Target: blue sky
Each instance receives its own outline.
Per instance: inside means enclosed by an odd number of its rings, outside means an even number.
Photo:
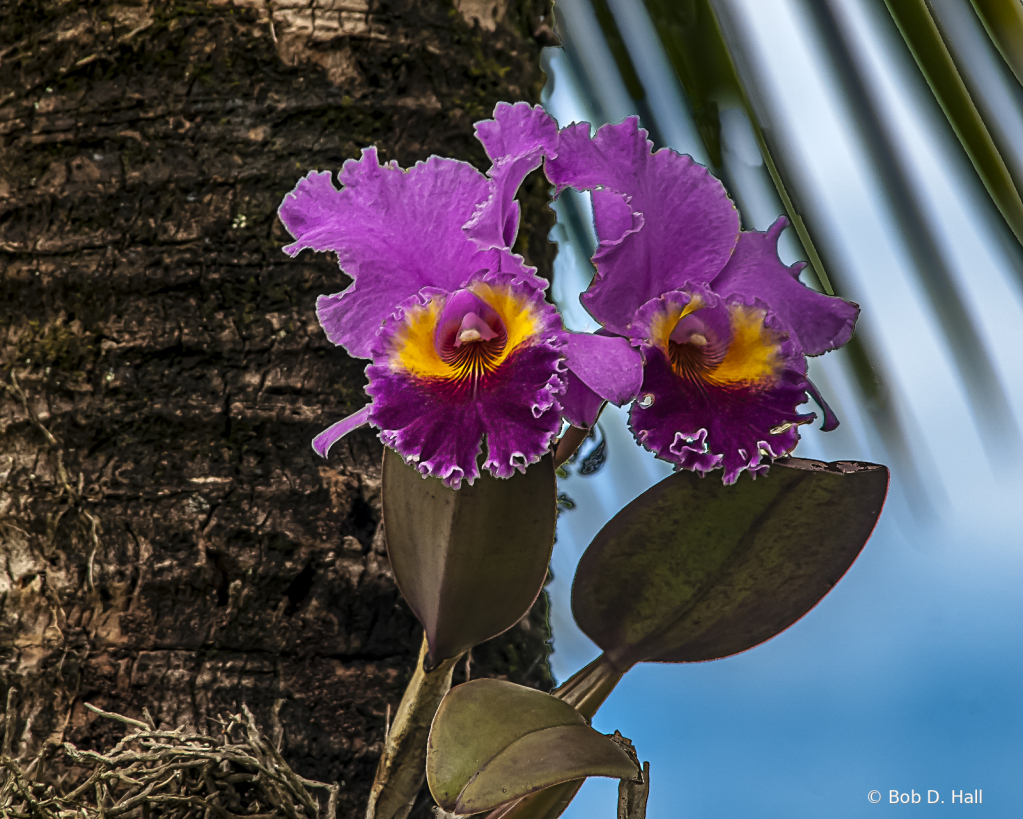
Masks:
[[[599,731],[621,730],[653,766],[649,819],[673,817],[869,817],[919,811],[941,816],[967,807],[951,803],[952,792],[983,790],[983,804],[970,807],[971,814],[1015,818],[1023,807],[1023,536],[1023,479],[1016,458],[989,461],[944,339],[921,293],[866,161],[793,1],[747,0],[734,3],[757,46],[756,64],[783,122],[785,143],[800,159],[806,190],[826,223],[849,295],[857,302],[895,389],[916,459],[925,473],[929,507],[909,507],[904,476],[895,469],[889,501],[875,534],[847,576],[811,614],[770,642],[738,657],[698,665],[644,665],[630,672],[593,721]],[[1023,305],[995,214],[956,143],[935,124],[933,108],[907,77],[907,65],[891,60],[883,28],[855,2],[849,16],[872,50],[875,78],[912,161],[914,180],[926,193],[927,211],[956,272],[958,289],[980,329],[1017,420],[1023,417]],[[601,473],[562,482],[578,508],[563,514],[554,559],[554,672],[562,680],[599,652],[572,622],[567,596],[575,563],[594,534],[615,511],[668,471],[633,444],[619,411],[601,419],[611,457]],[[858,401],[841,353],[812,361],[812,374],[844,423],[834,434],[807,431],[797,456],[893,462]],[[757,187],[763,176],[741,112],[724,112],[726,159],[738,179],[745,168],[744,204],[757,229],[765,229],[778,214],[769,191]],[[657,49],[645,48],[637,64],[663,133],[680,152],[695,152],[691,126]],[[575,301],[585,275],[575,250],[561,246],[554,289],[570,326],[584,330],[589,320]],[[616,782],[591,779],[565,815],[577,819],[615,816]],[[555,84],[547,107],[562,124],[587,118],[587,102],[559,73],[554,55]],[[936,790],[944,804],[892,805],[890,790],[901,792]],[[604,107],[624,117],[629,103],[611,87]],[[644,20],[619,24],[626,39],[643,37]],[[783,249],[791,262],[796,246],[790,239]],[[883,795],[878,805],[866,798],[872,789]]]

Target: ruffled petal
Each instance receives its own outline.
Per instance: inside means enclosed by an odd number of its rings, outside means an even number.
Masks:
[[[464,478],[471,483],[479,474],[478,462],[485,436],[488,454],[483,466],[498,477],[507,477],[539,459],[549,448],[560,427],[561,411],[558,396],[564,389],[562,366],[564,340],[558,315],[536,290],[507,274],[486,274],[466,284],[474,299],[429,288],[405,302],[388,321],[375,342],[367,392],[374,398],[370,421],[380,429],[380,438],[426,475],[438,477],[456,488]],[[476,298],[497,314],[492,326],[500,331],[496,335],[457,347],[439,341],[448,337],[437,328],[449,313],[444,307],[456,297],[464,309],[485,312],[474,306]]]
[[[762,472],[771,459],[791,451],[798,440],[798,427],[816,416],[795,411],[806,399],[805,358],[783,322],[761,300],[722,299],[704,287],[695,287],[689,292],[671,292],[642,306],[633,325],[634,342],[641,345],[646,361],[642,390],[630,413],[630,426],[638,442],[664,460],[702,474],[721,465],[724,483],[733,483],[742,471]]]
[[[517,471],[524,472],[528,465],[540,459],[553,446],[561,427],[561,410],[559,398],[564,389],[560,349],[548,342],[524,349],[509,362],[510,377],[479,401],[479,412],[486,431],[487,459],[483,466],[498,478],[509,478]],[[547,380],[540,384],[546,374]]]
[[[483,250],[466,237],[462,229],[477,207],[490,197],[492,183],[468,163],[434,157],[405,171],[392,162],[379,166],[375,148],[367,148],[361,159],[346,161],[339,176],[343,188],[335,189],[328,172],[312,172],[300,182],[279,207],[279,216],[297,241],[285,248],[292,256],[304,248],[335,251],[341,268],[356,282],[344,292],[318,298],[317,314],[330,340],[347,348],[354,356],[369,357],[375,333],[397,305],[427,286],[454,291],[480,270],[519,268],[524,279],[530,278],[529,269],[511,259],[501,259],[498,250]]]
[[[372,405],[367,406],[347,417],[335,423],[315,437],[312,442],[312,447],[321,457],[326,458],[330,449],[336,441],[358,428],[368,423]]]
[[[531,107],[523,101],[514,105],[502,102],[496,105],[493,119],[476,123],[476,136],[484,146],[493,164],[488,174],[493,182],[491,195],[478,209],[465,229],[467,234],[482,247],[512,247],[516,237],[519,217],[519,206],[514,197],[525,176],[540,165],[545,156],[553,156],[557,143],[557,124],[540,106]]]
[[[379,427],[382,442],[402,455],[408,463],[415,463],[422,475],[440,478],[449,486],[457,488],[463,479],[471,485],[479,475],[478,464],[484,432],[484,425],[475,404],[440,404],[422,383],[404,374],[395,374],[386,366],[371,365],[367,370],[375,402],[372,422]]]
[[[615,247],[629,234],[639,231],[645,224],[645,218],[642,213],[633,210],[630,197],[602,187],[591,192],[594,214],[594,226],[598,236],[603,237],[598,248],[599,261],[607,257],[610,248]]]
[[[559,191],[567,186],[591,190],[602,187],[626,198],[603,194],[594,197],[595,222],[600,243],[593,259],[598,269],[593,283],[580,299],[593,316],[614,332],[626,335],[629,322],[639,306],[663,293],[694,283],[709,282],[723,269],[739,236],[739,215],[720,182],[690,158],[666,149],[653,153],[645,131],[639,128],[634,116],[618,124],[603,126],[591,139],[587,123],[567,127],[560,133],[556,157],[547,161],[547,174]]]
[[[566,333],[565,392],[561,399],[563,415],[573,426],[590,427],[595,422],[605,401],[621,406],[634,399],[642,384],[642,355],[623,337],[577,333]]]
[[[513,104],[500,102],[495,106],[494,119],[477,122],[475,128],[477,139],[483,144],[488,156],[495,165],[504,161],[529,155],[538,151],[545,155],[554,155],[558,140],[558,130],[556,122],[539,106],[530,106],[526,101]]]
[[[787,218],[781,216],[766,233],[743,232],[732,256],[725,267],[712,283],[712,288],[722,296],[736,295],[746,298],[761,298],[790,327],[797,337],[806,355],[815,356],[842,346],[851,338],[859,311],[856,304],[818,292],[802,284],[797,278],[803,263],[787,267],[778,258],[777,243],[781,233],[789,223]]]

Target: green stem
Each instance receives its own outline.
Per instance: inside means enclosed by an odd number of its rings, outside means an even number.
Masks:
[[[377,768],[366,811],[366,819],[405,819],[409,812],[425,778],[425,764],[428,738],[432,722],[441,701],[451,687],[452,674],[459,657],[444,660],[431,670],[424,670],[424,662],[429,648],[425,634],[416,667],[385,740],[383,753]]]
[[[598,658],[579,671],[553,692],[553,695],[571,705],[588,719],[592,718],[600,706],[611,693],[628,669],[619,669],[605,654],[601,654]]]

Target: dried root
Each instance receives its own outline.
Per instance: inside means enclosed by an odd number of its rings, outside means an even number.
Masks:
[[[31,775],[38,759],[25,767],[11,757],[8,729],[0,759],[0,819],[221,819],[335,819],[339,787],[309,780],[294,774],[272,742],[262,736],[249,709],[243,705],[241,714],[222,718],[217,736],[174,730],[158,730],[146,711],[145,723],[87,705],[97,715],[127,724],[132,730],[106,753],[77,749],[72,743],[63,743],[63,752],[85,777],[78,786],[66,793],[51,783],[36,782]],[[311,789],[327,791],[324,805],[311,794]],[[9,700],[7,727],[12,725]]]

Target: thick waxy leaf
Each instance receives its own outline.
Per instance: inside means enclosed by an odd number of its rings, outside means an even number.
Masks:
[[[571,706],[545,693],[498,680],[478,680],[455,687],[443,701],[432,726],[427,757],[427,780],[435,800],[444,809],[462,815],[488,810],[551,786],[592,776],[631,778],[639,773],[636,765],[618,744],[589,727],[584,717]]]
[[[615,667],[604,654],[586,666],[551,694],[555,697],[571,706],[587,719],[591,719],[597,710],[621,679],[624,671]],[[488,814],[486,819],[557,819],[565,810],[583,784],[583,780],[570,781],[536,792],[504,805]]]
[[[578,792],[585,780],[574,780],[550,787],[508,803],[486,814],[486,819],[556,819],[560,817]]]
[[[425,479],[390,449],[385,450],[383,472],[383,515],[388,552],[396,582],[425,630],[429,646],[428,667],[460,654],[476,644],[500,634],[516,623],[528,610],[543,586],[553,544],[556,515],[556,481],[551,454],[509,479],[497,479],[485,473],[472,484],[453,491],[436,478]]]
[[[572,603],[576,621],[620,670],[642,661],[685,662],[721,658],[754,647],[779,633],[808,612],[841,578],[868,540],[885,500],[889,474],[884,466],[850,462],[826,463],[792,458],[775,462],[768,475],[753,480],[746,473],[732,486],[685,471],[672,475],[629,504],[601,530],[582,557],[573,586]]]

